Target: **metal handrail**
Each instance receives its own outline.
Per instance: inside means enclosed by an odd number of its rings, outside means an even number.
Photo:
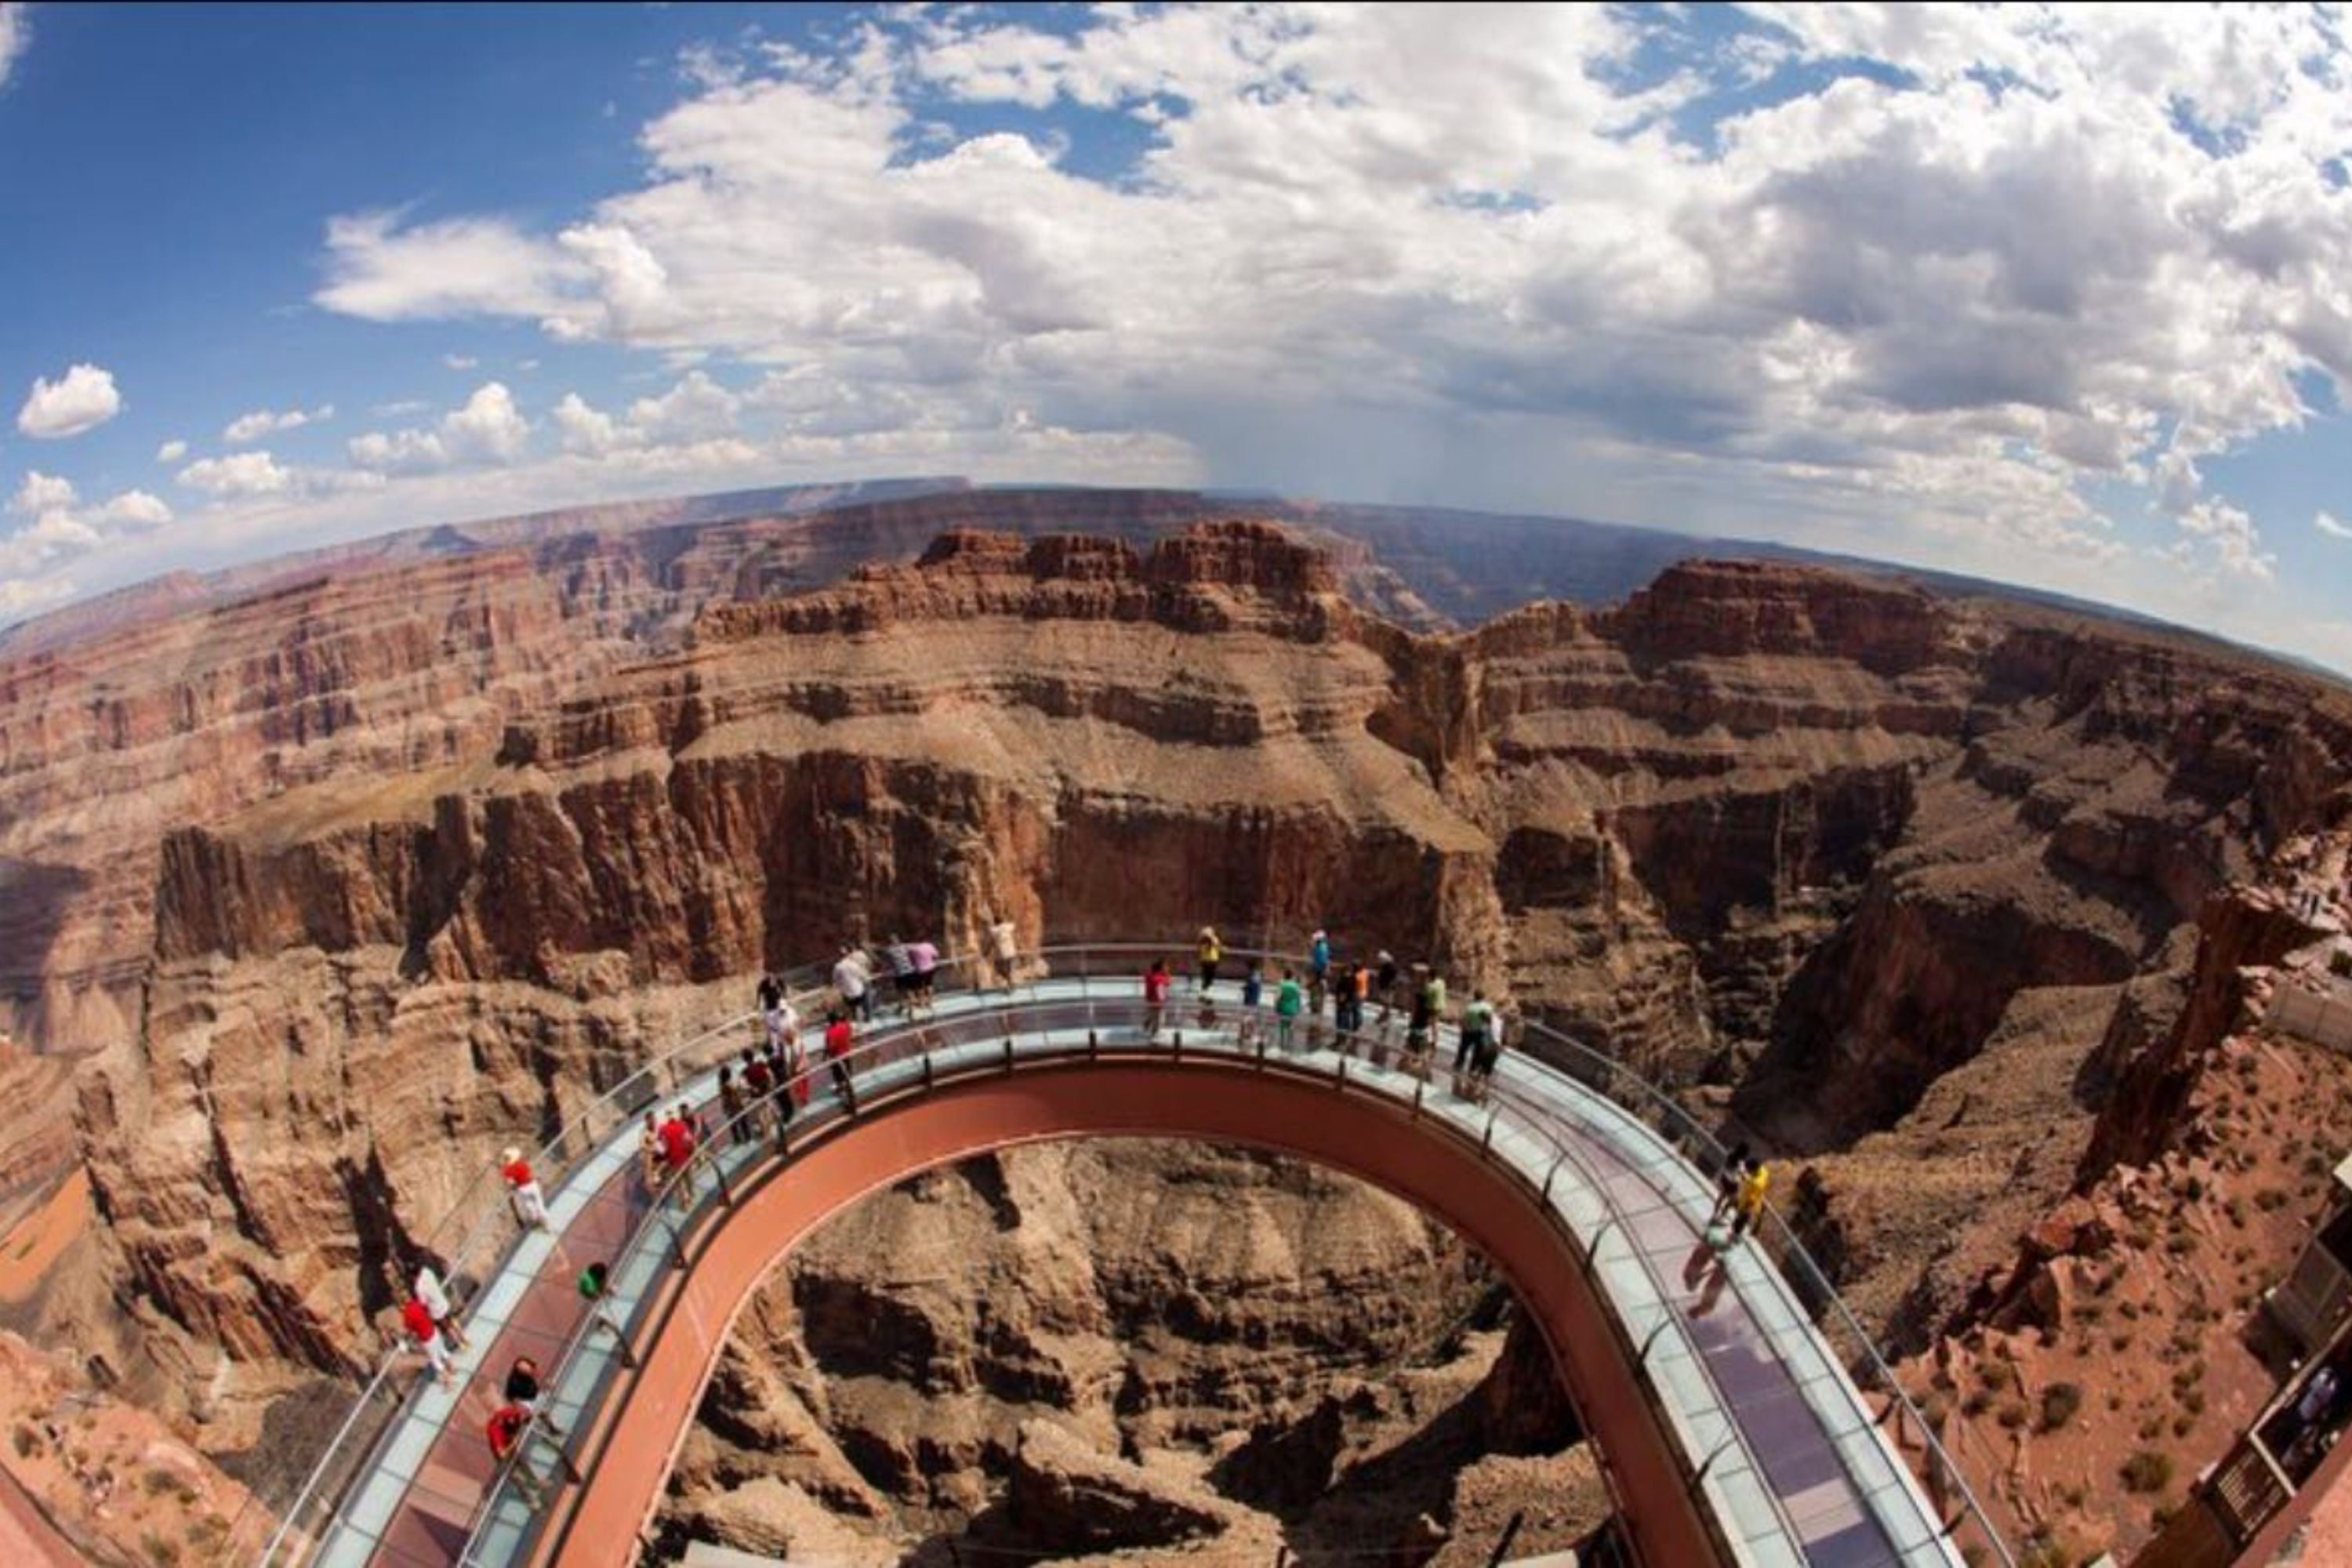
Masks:
[[[1594,1192],[1604,1191],[1601,1174],[1573,1144],[1560,1138],[1546,1110],[1500,1086],[1491,1086],[1490,1091],[1508,1101],[1521,1127],[1538,1134],[1550,1152],[1570,1164]],[[722,1183],[719,1157],[721,1145],[731,1150],[753,1139],[745,1135],[747,1130],[764,1145],[767,1139],[757,1131],[768,1115],[757,1104],[748,1104],[719,1128],[676,1180],[692,1179],[706,1167]],[[669,1219],[671,1205],[657,1194],[613,1260],[613,1272],[617,1279],[644,1249],[647,1239],[666,1231],[672,1245],[684,1245],[677,1222]],[[525,1443],[500,1466],[469,1516],[467,1546],[459,1560],[462,1564],[474,1564],[481,1533],[514,1465],[526,1462]],[[1749,1468],[1760,1480],[1765,1474],[1759,1458],[1733,1412],[1735,1408],[1703,1356],[1691,1358]],[[543,1376],[542,1386],[551,1398],[600,1326],[595,1312],[584,1312],[567,1337],[552,1368]],[[878,1067],[911,1037],[919,1038],[930,1028],[927,1022],[912,1021],[880,1037],[868,1040],[840,1060],[845,1065],[859,1063]],[[1360,1043],[1369,1047],[1373,1037],[1367,1032],[1317,1028],[1343,1058],[1350,1054],[1347,1047]],[[1777,1493],[1768,1484],[1760,1489],[1788,1538],[1798,1539],[1795,1524]],[[815,1063],[775,1089],[779,1097],[790,1093],[792,1085],[831,1076],[833,1063]],[[1321,1082],[1327,1076],[1298,1062],[1281,1058],[1267,1059],[1262,1048],[1258,1058],[1274,1070],[1309,1076]],[[1635,1255],[1645,1276],[1662,1301],[1672,1300],[1668,1285],[1658,1274],[1653,1262],[1636,1249]],[[893,1092],[893,1099],[927,1093],[939,1083],[960,1081],[971,1073],[938,1080],[927,1072],[923,1079]],[[1139,1022],[1147,1011],[1145,1003],[1124,999],[1117,1005],[1120,1024]],[[770,1161],[790,1161],[790,1152],[779,1147],[756,1163],[764,1168]],[[1695,1479],[1706,1472],[1698,1458],[1692,1456]],[[1626,1325],[1620,1323],[1620,1337],[1630,1349],[1631,1340]],[[1214,1052],[1221,1058],[1229,1058],[1237,1053],[1220,1047]],[[1090,1017],[1095,1016],[1095,996],[1085,996]],[[1343,1088],[1348,1087],[1343,1067],[1336,1074]],[[1647,1381],[1646,1358],[1636,1363]],[[1120,1056],[1132,1058],[1133,1047],[1120,1047]],[[844,1115],[855,1114],[851,1102],[844,1103]],[[1398,1097],[1381,1089],[1380,1098],[1394,1100]],[[1594,1263],[1587,1257],[1581,1262],[1589,1271]],[[1085,1053],[1071,1053],[1075,1059],[1089,1059]],[[1024,1059],[1043,1060],[1040,1053],[1033,1053]],[[1255,1011],[1262,1014],[1271,1011],[1262,1004]],[[1301,1042],[1301,1048],[1314,1048],[1310,1042]],[[694,1214],[690,1210],[686,1222],[691,1225]],[[535,1424],[530,1432],[538,1436],[540,1429]],[[992,1065],[985,1072],[1002,1070]],[[1361,1092],[1363,1079],[1354,1084]],[[853,1081],[858,1068],[852,1066]]]
[[[555,1152],[602,1113],[668,1071],[675,1084],[674,1064],[683,1056],[759,1018],[757,1011],[732,1015],[639,1065],[564,1121],[535,1151],[534,1166],[560,1179],[568,1176],[593,1151],[583,1151],[575,1160],[561,1161]],[[394,1338],[354,1397],[350,1410],[281,1516],[258,1561],[265,1565],[274,1563],[332,1462],[341,1453],[373,1399],[386,1384],[408,1351]],[[501,1178],[491,1169],[478,1173],[444,1212],[416,1250],[444,1258],[466,1256],[488,1237],[506,1204],[499,1200]],[[831,963],[819,961],[786,970],[782,975],[788,995],[799,999],[829,992]],[[476,1221],[452,1247],[446,1228],[460,1215],[478,1204]],[[250,1493],[226,1534],[227,1550],[233,1550],[244,1515],[262,1501]],[[404,1394],[391,1414],[395,1418],[409,1396]],[[321,1528],[331,1528],[331,1513]],[[380,1441],[381,1430],[368,1440]]]
[[[1892,1372],[1874,1341],[1830,1284],[1828,1277],[1774,1206],[1768,1202],[1763,1219],[1772,1229],[1781,1256],[1774,1259],[1785,1275],[1791,1259],[1805,1269],[1804,1298],[1820,1297],[1861,1346],[1863,1359],[1889,1398],[1913,1420],[1941,1476],[1957,1489],[1961,1503],[2005,1568],[2015,1568],[2015,1561],[1957,1463]],[[1571,1078],[1645,1121],[1638,1105],[1628,1104],[1619,1086],[1628,1086],[1670,1126],[1662,1129],[1671,1144],[1687,1141],[1719,1168],[1726,1156],[1722,1142],[1669,1096],[1630,1068],[1537,1019],[1524,1017],[1517,1026],[1523,1040],[1535,1037],[1595,1069],[1593,1078],[1569,1068]],[[576,1127],[585,1127],[595,1114],[710,1039],[756,1019],[758,1014],[737,1015],[641,1065],[565,1123],[540,1150],[544,1162]],[[385,1355],[282,1520],[262,1560],[272,1562],[368,1403],[406,1352],[398,1345]],[[1173,938],[1166,942],[1057,943],[1025,952],[1015,958],[1016,970],[1042,965],[1049,971],[1055,962],[1072,956],[1093,958],[1188,953],[1191,942]],[[787,971],[795,997],[829,992],[829,963],[817,963]],[[1224,947],[1225,960],[1307,967],[1302,956],[1272,950]],[[942,957],[937,974],[997,966],[991,954],[958,953]],[[505,1205],[489,1204],[463,1245],[471,1247]],[[470,1184],[452,1211],[488,1187],[492,1173],[483,1173]],[[339,1515],[366,1468],[362,1466],[338,1497],[335,1513]],[[568,1177],[593,1151],[588,1150],[556,1169]],[[829,1064],[815,1064],[802,1078],[830,1070]],[[1008,1001],[1019,992],[1018,981],[1007,988]],[[824,977],[825,984],[809,984],[810,976]],[[877,1040],[860,1053],[890,1042]],[[554,1387],[556,1374],[551,1373],[547,1386]],[[567,1363],[573,1347],[566,1343]]]

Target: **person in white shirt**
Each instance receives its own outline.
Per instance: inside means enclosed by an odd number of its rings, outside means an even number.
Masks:
[[[426,1308],[440,1331],[456,1350],[464,1351],[468,1344],[444,1282],[430,1261],[420,1260],[415,1281],[415,1295]]]
[[[870,1020],[872,1013],[871,977],[861,954],[855,948],[845,948],[832,973],[833,984],[845,1006],[863,1020]]]
[[[996,983],[1001,989],[1011,990],[1016,983],[1018,975],[1018,932],[1012,920],[999,918],[992,922],[988,931],[996,973]]]

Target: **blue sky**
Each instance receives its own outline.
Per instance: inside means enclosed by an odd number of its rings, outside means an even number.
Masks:
[[[2320,10],[1508,7],[1471,18],[1452,8],[182,7],[5,5],[0,33],[0,616],[34,613],[175,566],[212,566],[398,526],[635,495],[896,473],[1231,487],[1594,516],[1845,550],[2085,594],[2352,668],[2352,471],[2344,412],[2352,364],[2352,67],[2338,22]]]

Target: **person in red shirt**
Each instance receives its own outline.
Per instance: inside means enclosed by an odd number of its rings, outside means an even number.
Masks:
[[[538,1477],[531,1470],[528,1460],[519,1456],[521,1436],[532,1420],[532,1412],[524,1405],[510,1401],[499,1406],[489,1418],[486,1430],[488,1444],[495,1458],[504,1467],[512,1461],[508,1470],[531,1507],[542,1506],[545,1497]]]
[[[457,1386],[457,1369],[449,1342],[442,1332],[430,1309],[420,1300],[412,1296],[404,1307],[402,1315],[404,1327],[418,1344],[432,1369],[445,1389],[454,1390]]]
[[[530,1166],[518,1147],[509,1146],[501,1154],[501,1174],[509,1186],[517,1216],[525,1225],[551,1230],[543,1192]]]
[[[845,1011],[836,1008],[832,1011],[824,1037],[824,1047],[837,1093],[845,1102],[851,1095],[851,1072],[847,1059],[853,1047],[853,1028]]]
[[[1155,1039],[1161,1026],[1171,978],[1164,959],[1155,959],[1143,978],[1143,989],[1146,1002],[1144,1029],[1147,1039]]]
[[[656,1134],[671,1187],[681,1207],[690,1207],[694,1183],[692,1162],[698,1142],[688,1109],[682,1101],[660,1127]]]

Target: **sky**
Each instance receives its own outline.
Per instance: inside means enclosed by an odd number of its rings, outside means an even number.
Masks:
[[[2352,19],[2339,6],[168,6],[0,3],[0,620],[181,568],[205,569],[396,528],[638,496],[894,475],[1259,489],[1340,500],[1551,513],[1788,542],[2081,595],[2352,668]]]

